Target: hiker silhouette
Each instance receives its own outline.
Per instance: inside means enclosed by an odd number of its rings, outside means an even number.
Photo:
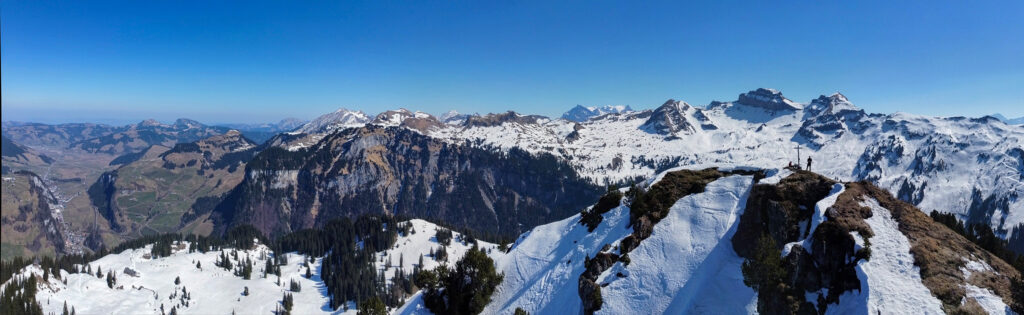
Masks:
[[[807,162],[807,170],[809,171],[811,170],[812,158],[810,157],[808,157]]]

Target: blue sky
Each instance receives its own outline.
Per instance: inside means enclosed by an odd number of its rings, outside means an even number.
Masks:
[[[635,108],[654,108],[671,97],[701,106],[713,100],[734,100],[739,93],[759,87],[777,88],[794,101],[805,102],[819,95],[840,91],[868,112],[976,116],[998,112],[1010,117],[1024,116],[1024,1],[923,1],[815,3],[808,1],[714,1],[709,3],[572,1],[493,2],[489,1],[331,1],[295,8],[282,1],[185,1],[63,2],[6,0],[0,3],[0,55],[3,119],[51,122],[81,121],[128,122],[152,117],[163,121],[186,116],[209,123],[274,121],[286,117],[311,118],[340,107],[376,112],[400,107],[436,113],[452,110],[486,113],[508,110],[556,116],[575,105],[629,104]]]

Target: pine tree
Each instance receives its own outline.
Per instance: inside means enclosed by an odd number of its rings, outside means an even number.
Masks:
[[[359,303],[357,315],[387,315],[386,304],[377,296],[372,297]]]
[[[106,282],[109,288],[113,288],[114,287],[114,283],[113,272],[108,272],[106,278]]]
[[[293,303],[293,297],[291,293],[285,292],[282,299],[282,304],[285,310],[286,311],[290,313],[292,309]]]
[[[311,268],[306,268],[306,270],[305,277],[308,279],[312,279]]]
[[[202,269],[201,265],[201,261],[197,261],[196,268],[201,270]]]
[[[741,267],[741,271],[744,277],[744,284],[756,290],[763,288],[769,290],[774,290],[778,284],[782,283],[786,273],[783,264],[781,257],[781,252],[776,246],[775,240],[766,234],[762,234],[751,258],[745,259]]]
[[[67,303],[65,300],[63,307],[62,315],[70,315],[69,310],[67,304]]]
[[[176,278],[174,280],[174,284],[176,285],[180,285],[181,282],[180,277],[181,276],[176,276]]]

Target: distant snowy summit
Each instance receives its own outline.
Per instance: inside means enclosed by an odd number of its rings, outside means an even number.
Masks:
[[[296,132],[309,134],[314,133],[328,133],[335,130],[350,127],[356,127],[364,125],[372,120],[370,117],[362,111],[354,111],[343,108],[341,108],[333,112],[320,116],[297,129]]]
[[[591,118],[612,113],[620,113],[633,111],[634,110],[627,105],[608,105],[597,107],[585,107],[581,105],[577,105],[562,115],[561,118],[571,121],[582,122],[589,120]]]
[[[1008,118],[1001,114],[995,113],[996,114],[989,115],[1007,124],[1012,125],[1024,125],[1024,117],[1012,118]]]

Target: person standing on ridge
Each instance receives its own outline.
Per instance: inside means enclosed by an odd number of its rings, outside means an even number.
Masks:
[[[809,156],[807,160],[807,170],[810,171],[811,171],[812,158]]]

